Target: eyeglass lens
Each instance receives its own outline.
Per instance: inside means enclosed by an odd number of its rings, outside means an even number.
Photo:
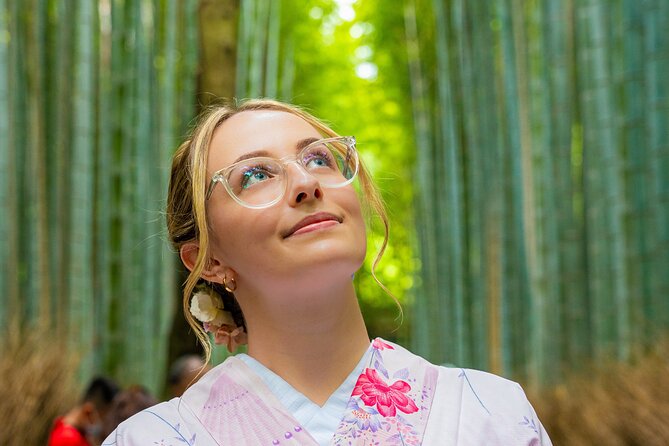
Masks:
[[[277,200],[285,191],[286,174],[282,161],[270,158],[253,158],[236,165],[228,174],[226,178],[230,192],[243,202],[253,206],[260,206]],[[301,151],[296,160],[306,171],[312,175],[325,187],[338,187],[350,180],[357,170],[355,155],[352,148],[340,141],[331,141],[311,144]]]

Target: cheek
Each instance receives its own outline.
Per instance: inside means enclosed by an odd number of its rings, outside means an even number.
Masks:
[[[367,229],[365,224],[361,204],[357,194],[352,188],[350,192],[346,196],[346,205],[349,215],[350,215],[355,227],[355,235],[362,248],[366,246]]]
[[[212,216],[210,223],[210,234],[212,253],[217,256],[229,266],[234,267],[252,262],[260,248],[258,244],[272,234],[274,230],[269,219],[263,218],[262,211],[233,208],[227,212]]]

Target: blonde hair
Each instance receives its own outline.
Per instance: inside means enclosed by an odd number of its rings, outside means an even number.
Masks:
[[[197,242],[199,249],[195,263],[184,284],[182,305],[186,320],[193,329],[205,352],[206,363],[211,357],[211,344],[208,336],[199,323],[194,319],[189,310],[190,300],[209,258],[209,238],[205,202],[206,189],[209,181],[207,174],[208,152],[214,132],[221,124],[233,116],[244,111],[271,110],[286,112],[300,117],[316,129],[324,137],[332,137],[339,136],[332,129],[310,114],[296,106],[269,99],[256,99],[237,103],[213,106],[204,112],[188,138],[179,147],[173,157],[166,209],[167,227],[171,242],[177,251],[186,243]],[[372,274],[375,281],[398,302],[376,276],[375,269],[387,246],[389,227],[385,207],[379,192],[365,166],[361,160],[358,174],[366,217],[376,214],[382,222],[384,233],[384,238],[373,263]],[[223,295],[227,307],[231,299],[234,306],[233,316],[239,325],[244,325],[243,318],[234,297],[220,287],[216,287],[217,291]]]

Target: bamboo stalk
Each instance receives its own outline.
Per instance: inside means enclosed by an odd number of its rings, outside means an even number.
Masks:
[[[669,42],[665,30],[669,23],[667,16],[669,12],[666,2],[655,0],[646,2],[643,14],[645,36],[644,43],[644,59],[646,63],[644,71],[644,81],[646,93],[645,109],[649,111],[646,121],[650,154],[647,163],[649,174],[649,200],[652,205],[648,219],[650,242],[652,249],[650,282],[649,287],[653,301],[648,303],[646,311],[654,328],[661,330],[669,330],[669,304],[666,297],[669,289],[669,229],[669,175],[666,170],[669,163],[669,143],[666,136],[669,132],[669,100],[667,96],[666,73],[669,68]]]
[[[135,225],[131,223],[136,219],[137,205],[137,147],[135,126],[137,99],[138,94],[136,78],[141,75],[138,70],[136,57],[138,41],[135,34],[139,20],[138,0],[129,0],[123,6],[124,20],[122,30],[124,59],[122,63],[124,100],[122,104],[121,125],[121,139],[119,149],[121,153],[120,165],[124,170],[123,179],[120,191],[120,204],[119,209],[120,235],[119,257],[131,260],[121,262],[120,274],[121,284],[121,296],[134,296],[139,286],[139,270],[134,265],[137,236]],[[122,356],[119,362],[131,377],[137,376],[134,361],[138,356],[135,347],[127,345],[125,333],[136,333],[140,321],[132,317],[138,311],[136,298],[119,305],[119,326],[122,336],[120,340]]]
[[[236,98],[242,98],[249,97],[249,59],[251,45],[253,16],[255,0],[240,0],[239,27],[239,43],[237,47],[236,80]]]
[[[10,13],[6,0],[0,0],[0,134],[6,136],[0,139],[0,208],[4,217],[0,219],[0,232],[7,235],[0,240],[0,249],[5,255],[0,256],[0,292],[5,296],[10,296],[10,270],[13,259],[11,255],[15,249],[13,239],[16,233],[16,229],[11,217],[14,210],[13,201],[14,191],[12,185],[15,180],[12,171],[13,149],[12,151],[10,123],[11,117],[9,82],[10,74],[10,57],[9,53],[10,41],[9,19]],[[0,327],[6,327],[9,322],[8,308],[0,304]]]
[[[93,330],[94,318],[92,300],[93,293],[91,264],[93,253],[91,248],[93,220],[92,201],[93,180],[94,114],[94,34],[93,26],[95,22],[94,13],[91,2],[81,1],[77,8],[76,21],[81,24],[76,28],[75,81],[73,92],[73,112],[75,119],[75,128],[72,144],[71,179],[71,222],[69,236],[71,257],[67,268],[68,280],[67,293],[69,297],[69,333],[70,345],[78,351],[84,353],[81,363],[82,373],[90,373],[92,366]]]
[[[281,100],[289,102],[293,101],[293,87],[295,75],[294,39],[292,33],[286,37],[283,50],[283,57],[281,69],[281,73],[280,96]]]
[[[122,176],[123,170],[123,117],[125,113],[124,93],[126,92],[126,81],[125,68],[126,53],[124,49],[125,19],[124,0],[110,0],[110,17],[111,21],[109,49],[110,68],[109,73],[110,92],[109,103],[109,136],[111,145],[109,154],[110,160],[107,169],[110,179],[109,203],[108,210],[109,226],[108,241],[109,295],[106,304],[108,309],[107,332],[108,351],[103,359],[104,369],[114,374],[123,367],[122,359],[123,353],[122,335],[123,331],[121,306],[124,294],[123,284],[122,231],[123,216],[121,212],[123,200],[122,188],[125,182]]]
[[[437,73],[440,138],[435,149],[444,154],[443,163],[436,168],[447,174],[444,186],[448,205],[441,207],[446,214],[443,218],[450,228],[444,248],[448,254],[439,257],[449,260],[451,284],[447,284],[454,304],[451,308],[441,305],[446,311],[454,313],[454,330],[455,349],[451,358],[445,358],[462,365],[471,361],[465,331],[464,273],[462,267],[464,263],[462,218],[461,187],[459,145],[456,140],[454,117],[455,113],[451,90],[451,70],[449,62],[450,54],[447,37],[449,31],[447,18],[443,3],[437,0],[433,4],[435,18]]]
[[[577,364],[584,358],[588,339],[586,321],[586,308],[583,304],[587,298],[584,287],[583,270],[583,262],[579,247],[584,243],[580,234],[578,219],[583,209],[574,209],[574,197],[579,195],[578,181],[572,176],[572,126],[576,117],[572,105],[574,100],[573,59],[573,33],[570,3],[560,3],[543,0],[543,15],[547,30],[544,39],[545,52],[549,56],[547,69],[550,109],[549,145],[554,161],[553,175],[554,179],[555,215],[553,219],[556,224],[555,244],[557,265],[553,265],[547,276],[558,279],[551,286],[555,287],[561,307],[559,311],[563,320],[563,325],[566,335],[561,340],[560,355],[571,364]]]
[[[625,144],[627,148],[629,165],[625,170],[630,172],[630,180],[628,190],[631,198],[630,235],[630,255],[627,265],[629,272],[630,299],[637,302],[631,304],[631,324],[638,328],[631,333],[635,338],[631,341],[638,345],[648,344],[653,338],[652,316],[648,305],[651,301],[650,276],[652,272],[650,267],[652,227],[648,218],[651,211],[648,179],[651,175],[645,161],[651,157],[645,123],[648,118],[644,103],[647,99],[644,84],[644,35],[643,12],[637,7],[639,3],[625,0],[622,6],[624,28],[620,34],[629,37],[623,40],[623,53],[624,71],[621,75],[624,83],[624,99],[625,109],[624,120]]]
[[[176,53],[178,46],[178,8],[175,0],[168,0],[164,6],[160,28],[164,37],[161,48],[161,55],[165,62],[163,70],[159,74],[159,84],[156,105],[160,111],[157,125],[158,133],[156,149],[158,163],[157,174],[153,181],[153,191],[155,216],[152,229],[156,246],[153,258],[157,288],[154,297],[154,312],[157,318],[156,331],[162,339],[168,339],[171,319],[176,307],[174,283],[174,256],[168,248],[167,241],[156,235],[163,233],[163,219],[158,217],[160,213],[159,205],[162,201],[161,197],[166,197],[169,173],[168,169],[170,156],[175,145],[178,133],[176,124],[179,117],[178,98],[176,94],[177,78],[180,66],[177,62]],[[167,348],[154,349],[157,365],[167,363]],[[164,367],[158,367],[155,371],[159,378],[154,381],[163,382]],[[187,11],[194,17],[197,10]],[[191,79],[195,73],[190,73]]]
[[[14,176],[10,175],[10,190],[14,191],[10,206],[12,220],[10,224],[10,248],[9,252],[10,264],[8,273],[10,301],[8,307],[8,314],[15,314],[22,324],[25,320],[26,308],[20,298],[20,291],[29,289],[25,261],[30,253],[26,249],[29,245],[29,236],[26,232],[26,207],[18,204],[27,202],[23,180],[29,175],[26,166],[26,151],[18,149],[27,141],[28,114],[27,109],[27,89],[25,60],[23,56],[25,52],[25,29],[22,25],[23,5],[10,4],[9,29],[10,36],[9,57],[9,85],[12,86],[9,96],[10,116],[8,140],[13,153],[12,163]]]
[[[507,237],[505,248],[505,267],[506,285],[503,296],[508,300],[509,308],[505,311],[503,323],[507,331],[504,348],[509,351],[510,358],[505,363],[514,376],[524,378],[528,375],[525,369],[526,361],[526,342],[523,329],[526,325],[526,310],[529,297],[527,287],[528,276],[524,242],[525,224],[523,205],[523,188],[522,151],[521,128],[518,101],[517,73],[513,25],[511,20],[509,3],[498,1],[496,5],[497,16],[500,21],[501,33],[502,68],[503,86],[503,104],[506,130],[505,141],[506,150],[504,155],[508,163],[505,174],[507,181],[507,197],[509,201],[505,221],[505,230]]]
[[[52,243],[51,252],[52,275],[55,285],[54,302],[57,313],[55,316],[58,333],[63,337],[67,336],[68,318],[67,310],[69,299],[67,291],[68,283],[67,269],[70,262],[69,240],[68,236],[71,214],[70,187],[68,166],[71,158],[73,125],[72,102],[74,81],[71,73],[74,65],[74,53],[75,29],[68,24],[74,14],[72,2],[55,2],[56,32],[55,41],[56,51],[59,56],[55,61],[56,83],[56,94],[53,118],[55,122],[53,139],[55,143],[52,166],[54,171],[60,173],[53,176],[53,182],[50,186],[53,209],[50,218],[51,222],[50,235]]]
[[[178,128],[175,131],[183,132],[188,124],[192,120],[194,111],[196,108],[195,96],[196,84],[193,80],[197,74],[200,55],[198,35],[198,12],[199,0],[186,0],[179,3],[181,7],[182,39],[179,39],[180,44],[177,49],[181,55],[181,63],[178,68],[179,89],[182,93],[179,98]]]
[[[599,203],[593,205],[592,234],[597,240],[593,248],[592,257],[595,267],[594,285],[595,334],[597,341],[597,351],[601,355],[613,350],[621,359],[629,356],[629,314],[626,272],[624,265],[625,251],[621,226],[623,197],[619,179],[620,172],[618,146],[612,131],[613,116],[612,115],[613,105],[610,94],[610,75],[607,71],[608,63],[607,54],[608,44],[606,19],[607,13],[603,2],[593,1],[585,4],[583,11],[588,13],[586,25],[590,31],[589,62],[592,70],[589,84],[592,97],[589,112],[586,116],[586,150],[592,150],[592,159],[600,168],[591,170],[591,177],[593,181],[593,198],[598,199]],[[616,306],[611,306],[609,302],[612,296]]]
[[[506,216],[508,212],[508,202],[505,189],[507,164],[505,158],[506,150],[504,124],[506,113],[503,102],[504,87],[501,72],[503,64],[502,55],[499,49],[501,40],[501,23],[496,15],[496,7],[494,3],[490,7],[492,12],[491,41],[490,50],[492,54],[490,61],[495,70],[489,85],[494,86],[494,114],[491,118],[495,121],[494,142],[494,147],[491,151],[491,160],[494,164],[492,187],[495,192],[491,198],[493,201],[490,205],[490,218],[492,222],[488,228],[488,239],[490,244],[488,252],[488,299],[489,303],[488,322],[489,347],[485,353],[489,356],[487,369],[500,374],[511,370],[509,355],[505,347],[509,342],[509,325],[506,318],[509,312],[509,305],[502,305],[503,301],[508,301],[506,273],[508,266],[508,256],[505,250],[506,237],[505,232]]]
[[[502,297],[500,288],[502,263],[500,258],[502,213],[500,205],[503,200],[502,192],[501,163],[499,148],[501,140],[498,117],[489,111],[498,109],[498,86],[495,82],[498,70],[495,64],[494,46],[495,42],[492,28],[490,24],[494,22],[494,7],[489,3],[473,3],[473,23],[476,30],[473,34],[474,62],[476,66],[487,66],[492,68],[485,70],[476,70],[474,98],[479,122],[477,140],[480,164],[476,178],[477,188],[480,193],[480,201],[475,205],[480,223],[480,273],[479,277],[480,291],[473,295],[470,303],[471,313],[471,330],[470,342],[477,351],[477,367],[489,367],[492,357],[488,352],[494,343],[499,345],[499,306]],[[501,367],[498,354],[495,360],[497,366]]]
[[[258,97],[264,95],[263,86],[264,68],[267,56],[267,27],[269,18],[270,2],[254,0],[253,31],[252,37],[250,40],[250,56],[248,97]]]
[[[267,53],[266,58],[264,96],[274,98],[278,96],[278,91],[277,87],[278,81],[279,50],[280,46],[281,10],[281,0],[274,0],[270,2],[268,17],[269,22],[267,40]]]
[[[95,57],[98,61],[97,80],[97,93],[98,103],[96,125],[98,132],[98,141],[95,154],[95,197],[94,208],[95,222],[94,268],[93,282],[98,295],[95,302],[96,342],[99,346],[94,359],[96,370],[105,369],[107,359],[110,355],[111,339],[110,326],[112,298],[112,225],[111,225],[113,213],[110,205],[113,201],[113,149],[113,128],[109,123],[113,121],[113,114],[115,99],[112,81],[112,35],[111,0],[102,0],[99,6],[99,24],[98,51]]]
[[[559,248],[556,221],[558,217],[556,210],[556,191],[554,163],[554,153],[551,146],[552,136],[550,103],[545,92],[549,91],[550,81],[548,69],[551,62],[552,54],[545,44],[545,35],[553,23],[545,23],[540,2],[532,2],[528,17],[527,29],[529,86],[529,113],[532,118],[530,124],[532,144],[530,149],[534,188],[536,192],[533,204],[535,209],[536,243],[535,250],[536,260],[533,289],[533,322],[536,328],[535,347],[542,350],[537,359],[537,382],[541,384],[556,383],[559,368],[554,365],[561,363],[560,348],[560,338],[553,334],[563,332],[558,278]]]
[[[547,383],[556,382],[562,375],[563,369],[554,365],[569,363],[570,320],[568,315],[575,310],[582,315],[582,306],[578,303],[585,300],[581,281],[574,280],[570,287],[564,278],[566,266],[579,269],[575,276],[581,273],[578,259],[574,259],[572,252],[578,249],[578,245],[568,239],[576,232],[572,204],[572,193],[575,189],[571,181],[571,130],[574,113],[572,109],[574,87],[571,72],[573,65],[570,52],[572,35],[569,26],[569,4],[543,1],[540,7],[544,32],[541,45],[546,58],[544,71],[545,87],[549,93],[544,107],[546,132],[544,155],[547,163],[543,173],[546,197],[546,215],[545,219],[546,237],[544,256],[546,260],[547,304],[544,320],[547,326],[546,332],[549,349],[547,361],[543,365]],[[571,303],[570,294],[576,295],[578,299]],[[566,333],[566,336],[555,336],[554,333]],[[584,343],[577,338],[571,338],[578,343]]]
[[[418,201],[417,220],[423,224],[418,228],[419,238],[421,242],[423,264],[421,277],[424,296],[416,302],[416,314],[418,319],[427,322],[423,324],[414,324],[414,350],[427,357],[435,357],[434,353],[437,349],[436,338],[433,334],[430,314],[437,304],[437,274],[434,247],[434,235],[435,231],[430,197],[432,192],[429,175],[423,173],[430,171],[431,152],[430,125],[429,117],[427,112],[424,80],[420,62],[420,51],[416,21],[415,0],[407,0],[404,4],[404,16],[409,68],[411,81],[411,91],[417,152],[416,165],[419,180],[418,189],[421,198]]]
[[[24,24],[26,28],[26,58],[28,120],[31,128],[26,141],[28,165],[27,170],[28,176],[24,178],[26,194],[26,229],[30,257],[33,261],[27,263],[28,274],[30,278],[24,303],[28,312],[28,322],[40,321],[48,324],[50,315],[50,283],[48,261],[49,257],[47,233],[46,171],[44,151],[45,143],[45,129],[43,109],[44,97],[44,75],[42,70],[45,64],[43,46],[44,19],[46,14],[43,2],[34,0],[26,6],[34,12]]]

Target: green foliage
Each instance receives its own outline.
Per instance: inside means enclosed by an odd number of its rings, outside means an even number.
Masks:
[[[404,53],[400,12],[392,8],[379,15],[380,2],[359,2],[352,6],[356,9],[345,11],[331,1],[311,6],[306,17],[293,15],[290,27],[294,44],[296,75],[291,101],[306,107],[316,115],[331,123],[338,133],[355,135],[364,161],[374,177],[389,210],[390,226],[390,244],[377,271],[379,278],[393,293],[405,307],[410,306],[417,264],[413,232],[414,152],[410,130],[411,117],[408,99],[401,90],[408,81],[408,72],[402,68]],[[399,313],[393,300],[374,281],[370,273],[372,264],[382,240],[382,234],[377,224],[371,222],[367,259],[361,271],[356,276],[356,285],[370,333],[407,341],[408,319],[400,329]],[[396,36],[390,40],[385,40],[389,36]]]
[[[401,68],[404,64],[404,48],[401,11],[390,9],[383,14],[377,14],[382,2],[360,2],[353,5],[325,0],[306,3],[299,0],[286,0],[271,2],[248,0],[241,3],[237,75],[237,95],[241,97],[270,96],[302,106],[331,125],[338,133],[355,135],[364,160],[374,176],[389,210],[391,230],[390,245],[377,272],[379,278],[405,306],[410,305],[417,264],[413,231],[413,171],[414,153],[410,129],[411,119],[409,98],[402,91],[408,83],[408,73]],[[379,221],[369,221],[370,233],[367,260],[355,280],[370,333],[407,341],[408,319],[400,329],[399,312],[395,303],[374,281],[370,271],[383,237]],[[275,22],[279,16],[268,9],[281,12],[280,29]]]

